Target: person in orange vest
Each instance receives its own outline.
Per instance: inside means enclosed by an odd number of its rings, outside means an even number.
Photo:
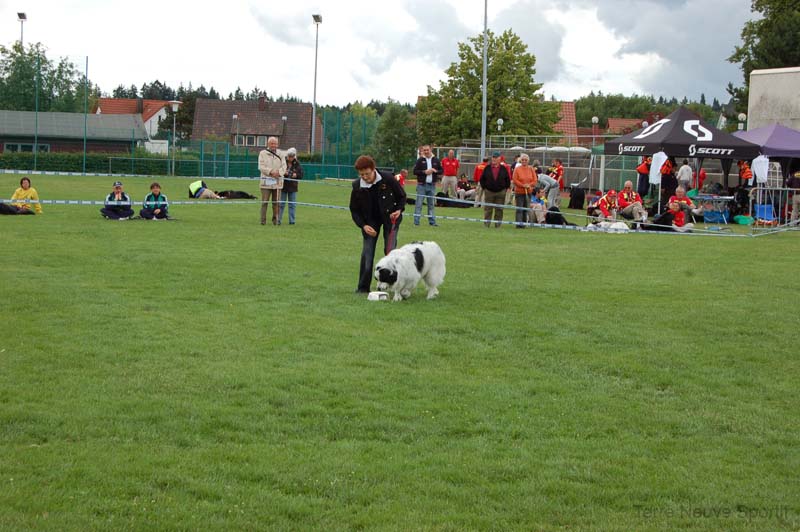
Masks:
[[[674,158],[670,157],[665,161],[660,170],[661,176],[662,202],[664,197],[669,197],[675,194],[675,191],[678,186],[678,183],[674,173]]]
[[[617,202],[622,216],[634,220],[634,229],[641,222],[646,222],[646,212],[643,205],[641,196],[633,189],[632,182],[629,180],[624,183],[624,187],[618,195]]]
[[[618,208],[617,198],[617,194],[614,189],[610,189],[606,194],[602,196],[599,200],[588,209],[587,214],[592,217],[596,217],[598,221],[609,220],[613,220],[615,214]]]
[[[652,160],[652,156],[644,156],[641,163],[636,169],[638,174],[637,189],[638,194],[643,197],[647,195],[650,187],[649,176]]]
[[[752,186],[753,173],[747,161],[739,160],[737,164],[739,168],[739,178],[741,182],[742,180],[744,186]]]

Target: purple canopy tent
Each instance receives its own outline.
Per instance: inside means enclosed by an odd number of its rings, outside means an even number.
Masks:
[[[792,163],[791,159],[800,159],[800,131],[795,130],[778,124],[773,124],[758,129],[736,132],[734,136],[753,143],[761,147],[762,154],[781,163],[782,170],[784,177],[788,176]]]

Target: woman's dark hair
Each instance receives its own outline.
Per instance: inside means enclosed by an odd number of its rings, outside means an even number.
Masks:
[[[22,186],[23,182],[26,181],[28,182],[29,186],[31,185],[31,181],[30,181],[29,177],[22,177],[20,180],[20,186]]]

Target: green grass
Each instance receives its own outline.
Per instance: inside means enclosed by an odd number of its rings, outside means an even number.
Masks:
[[[447,254],[448,274],[438,300],[427,302],[421,289],[406,303],[370,302],[354,293],[361,240],[346,211],[298,207],[298,226],[259,226],[257,204],[173,206],[176,222],[114,222],[101,219],[96,207],[45,205],[42,217],[0,217],[0,330],[0,529],[9,530],[163,529],[168,530],[344,529],[437,530],[797,530],[800,525],[800,413],[797,335],[797,232],[758,238],[713,238],[682,235],[611,235],[552,230],[487,229],[476,223],[443,221],[439,229],[402,223],[399,240],[435,239]],[[33,176],[34,185],[44,199],[102,199],[114,178]],[[346,206],[349,188],[301,184],[299,200]],[[187,180],[161,180],[170,199],[185,199]],[[150,180],[126,177],[126,189],[140,201]],[[216,181],[211,187],[257,191],[254,181]],[[0,176],[2,197],[9,197],[20,176]],[[479,212],[441,209],[457,216]]]

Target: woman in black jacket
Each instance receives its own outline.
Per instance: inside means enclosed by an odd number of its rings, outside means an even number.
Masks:
[[[370,291],[375,250],[379,233],[383,227],[384,234],[385,254],[396,247],[398,228],[402,220],[402,215],[406,202],[406,194],[392,174],[377,171],[374,160],[369,156],[362,155],[356,160],[355,167],[360,177],[352,182],[352,190],[350,200],[350,210],[353,221],[361,229],[363,240],[358,284],[356,292],[366,293]]]

